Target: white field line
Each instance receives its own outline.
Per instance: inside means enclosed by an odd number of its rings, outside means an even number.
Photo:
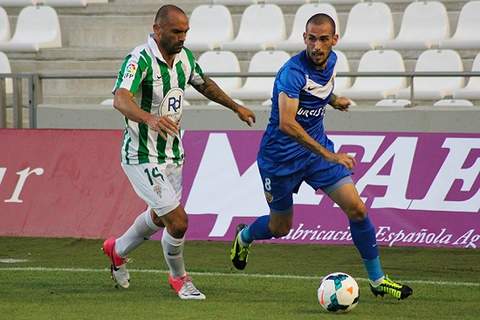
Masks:
[[[322,277],[318,276],[283,275],[267,274],[232,273],[209,272],[189,272],[190,275],[201,276],[226,277],[236,277],[259,278],[288,279],[315,280],[319,281]],[[50,272],[110,272],[109,269],[74,268],[25,267],[0,267],[0,271],[27,271]],[[447,281],[417,280],[406,280],[402,279],[402,282],[408,283],[427,284],[442,286],[467,286],[480,287],[480,282],[469,282]],[[134,273],[145,273],[166,274],[168,270],[142,269],[129,269],[129,272]],[[354,278],[358,281],[365,282],[369,280],[365,278]]]

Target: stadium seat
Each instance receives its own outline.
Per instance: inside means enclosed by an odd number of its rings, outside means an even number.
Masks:
[[[0,8],[0,43],[5,42],[9,40],[11,35],[10,32],[10,25],[7,13],[6,12],[1,6]]]
[[[305,46],[303,38],[303,34],[305,31],[305,25],[308,19],[313,15],[317,13],[324,13],[329,15],[335,21],[337,34],[339,34],[339,28],[338,17],[337,13],[335,9],[331,4],[325,3],[313,3],[309,4],[305,4],[299,7],[295,15],[291,34],[287,40],[280,42],[275,45],[276,49],[283,50],[292,51],[296,51],[303,50]]]
[[[386,48],[401,49],[422,49],[431,48],[438,45],[440,41],[448,38],[450,34],[450,30],[449,21],[446,8],[441,2],[435,1],[421,1],[410,3],[405,10],[402,21],[399,33],[395,39],[379,43],[379,46]]]
[[[342,94],[350,98],[358,100],[366,100],[381,99],[393,96],[401,89],[406,88],[407,84],[406,78],[402,77],[357,77],[353,85],[350,89],[346,89],[342,91]],[[405,72],[405,65],[402,57],[396,50],[373,50],[365,53],[360,60],[358,68],[358,72]]]
[[[411,104],[410,100],[404,99],[382,99],[375,104],[376,107],[380,107],[397,108],[402,108],[409,107],[412,105]]]
[[[37,0],[37,4],[42,4],[47,5],[53,7],[86,7],[88,2],[87,0]]]
[[[470,1],[464,5],[460,13],[455,33],[451,39],[442,40],[440,43],[440,48],[461,49],[480,49],[480,21],[479,17],[480,11],[480,1]]]
[[[100,102],[100,105],[105,106],[113,106],[114,99],[112,98],[108,98],[110,99],[105,99]]]
[[[337,56],[337,62],[335,68],[335,72],[350,72],[350,67],[347,59],[344,53],[338,50],[334,50]],[[352,81],[350,77],[337,77],[335,78],[334,89],[335,93],[339,93],[340,94],[343,90],[351,87]]]
[[[212,0],[213,5],[214,4],[218,4],[230,6],[243,5],[247,5],[256,4],[257,2],[257,0]]]
[[[435,100],[442,99],[448,96],[452,96],[453,93],[464,86],[464,77],[414,77],[414,98],[422,100]],[[463,63],[459,54],[453,50],[441,50],[431,49],[423,52],[419,57],[416,63],[415,70],[417,72],[437,72],[446,71],[450,72],[454,71],[459,72],[463,72]],[[402,90],[397,94],[397,98],[402,98],[409,99],[410,95],[410,87]]]
[[[231,95],[234,98],[248,100],[265,100],[271,97],[273,87],[274,77],[248,77],[246,80],[244,85],[240,89],[232,90]],[[288,53],[284,51],[259,51],[252,58],[247,72],[277,72],[281,67],[290,57]]]
[[[438,107],[472,107],[474,106],[472,102],[468,100],[460,99],[441,99],[443,100],[436,101],[433,105],[433,106]]]
[[[4,43],[0,43],[0,51],[12,52],[19,52],[23,51],[28,52],[36,52],[43,48],[56,48],[61,47],[61,34],[59,20],[56,11],[52,8],[48,6],[29,6],[22,9],[18,17],[16,25],[16,29],[14,34],[10,41]]]
[[[11,68],[8,57],[2,52],[0,52],[0,73],[11,73]],[[13,93],[12,80],[13,79],[7,78],[5,82],[6,89],[6,93],[9,94]]]
[[[236,51],[251,51],[262,50],[266,48],[272,48],[276,42],[277,43],[286,39],[286,31],[284,17],[281,9],[277,5],[271,4],[262,4],[260,5],[251,5],[245,9],[241,19],[238,35],[233,41],[224,43],[221,49]]]
[[[264,0],[265,3],[270,3],[280,5],[301,5],[310,2],[310,0]],[[262,1],[257,1],[258,3]]]
[[[469,99],[480,100],[480,77],[470,77],[469,81],[465,87],[454,91],[453,96],[456,99]],[[471,72],[480,72],[480,53],[476,55],[472,66]]]
[[[240,72],[240,64],[235,54],[229,51],[207,51],[200,56],[198,60],[199,65],[200,65],[205,73],[212,72]],[[229,93],[231,90],[240,88],[242,83],[240,77],[211,77],[225,92]],[[186,99],[207,99],[192,87],[187,87],[185,94]]]
[[[394,35],[394,26],[392,14],[389,6],[384,3],[378,2],[364,2],[354,5],[349,13],[345,32],[343,37],[339,41],[336,48],[343,49],[366,50],[373,49],[379,43],[393,39]]]
[[[233,40],[233,34],[234,36],[232,17],[229,10],[224,5],[200,5],[193,10],[190,19],[190,30],[188,34],[185,46],[195,51],[202,51],[211,50],[215,48],[220,48],[222,43]]]
[[[5,7],[22,7],[26,6],[35,5],[37,2],[37,0],[0,0],[0,6]]]

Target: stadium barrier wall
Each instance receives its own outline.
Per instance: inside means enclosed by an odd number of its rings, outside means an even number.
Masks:
[[[380,245],[393,246],[455,247],[477,248],[480,244],[480,133],[447,133],[381,132],[359,133],[349,132],[329,132],[339,151],[356,154],[357,164],[353,177],[377,228],[377,239]],[[101,238],[120,235],[146,206],[134,193],[120,166],[119,152],[122,136],[121,130],[38,130],[0,129],[0,236],[17,236]],[[237,223],[248,223],[268,211],[255,159],[262,131],[185,131],[183,138],[187,160],[184,169],[183,203],[189,216],[188,240],[214,240],[231,241]],[[303,184],[295,198],[295,215],[291,233],[275,242],[294,243],[351,244],[347,218],[326,196]],[[152,238],[160,239],[160,233]]]

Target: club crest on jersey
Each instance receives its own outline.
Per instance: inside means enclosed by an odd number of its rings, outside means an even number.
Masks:
[[[273,201],[273,195],[269,192],[264,192],[265,196],[267,202],[270,203]]]
[[[174,121],[179,121],[181,118],[183,107],[183,103],[184,91],[179,88],[171,88],[163,98],[160,106],[159,111],[160,116],[168,116]]]
[[[162,197],[161,186],[157,184],[153,186],[153,191],[160,197]]]

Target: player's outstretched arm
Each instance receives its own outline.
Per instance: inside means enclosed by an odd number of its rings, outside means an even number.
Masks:
[[[114,107],[126,117],[130,120],[140,123],[145,123],[153,130],[158,132],[162,138],[166,139],[165,133],[172,135],[178,134],[178,126],[176,123],[166,116],[162,117],[156,116],[141,109],[134,100],[133,94],[128,89],[120,88],[115,91],[114,100]]]
[[[351,100],[345,97],[339,97],[334,94],[332,94],[330,98],[329,104],[335,109],[342,111],[348,111],[348,109],[351,104]]]
[[[333,153],[324,147],[309,135],[304,129],[296,120],[296,116],[300,100],[288,97],[283,91],[279,96],[279,117],[280,115],[279,126],[280,130],[291,137],[304,146],[313,152],[323,157],[328,161],[338,163],[343,165],[349,169],[353,168],[355,164],[355,159],[349,155],[344,153]]]
[[[235,112],[240,119],[245,122],[251,127],[255,121],[255,114],[249,109],[239,104],[234,101],[212,80],[208,77],[204,75],[203,77],[204,83],[199,85],[193,85],[195,89],[209,99],[222,105],[230,109]]]

